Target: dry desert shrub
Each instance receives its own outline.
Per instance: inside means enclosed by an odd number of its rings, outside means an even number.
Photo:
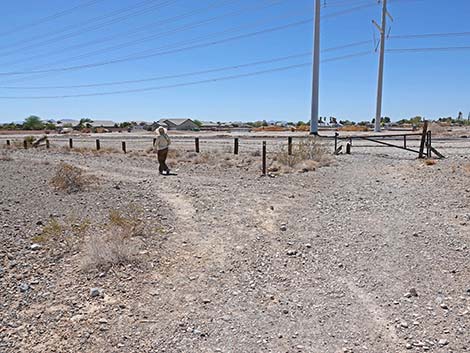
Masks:
[[[89,219],[84,219],[80,221],[73,217],[69,217],[64,221],[60,221],[54,218],[50,219],[44,226],[40,234],[32,238],[33,243],[45,243],[53,241],[57,245],[63,248],[64,246],[66,251],[70,251],[77,242],[82,240],[89,231],[91,226]]]
[[[89,237],[86,243],[85,254],[83,264],[84,268],[89,269],[95,268],[101,270],[105,270],[117,265],[124,265],[133,262],[134,258],[138,251],[137,247],[134,243],[131,236],[127,229],[114,226],[106,230],[104,234],[94,234]]]
[[[133,262],[138,251],[134,238],[144,234],[145,225],[141,217],[143,211],[134,205],[129,205],[123,210],[111,210],[109,214],[109,223],[103,233],[99,232],[92,234],[87,240],[85,247],[85,255],[83,263],[84,268],[91,269],[106,270],[114,266],[127,264]]]
[[[93,177],[85,175],[82,169],[66,163],[61,163],[58,167],[55,174],[50,182],[52,186],[59,190],[64,191],[68,193],[74,193],[82,191],[88,186],[97,180]]]
[[[288,152],[288,147],[283,146],[278,153],[275,154],[273,158],[274,162],[273,169],[285,171],[287,172],[295,170],[300,171],[312,171],[319,167],[329,165],[331,158],[325,145],[317,137],[308,137],[308,138],[292,144],[292,153],[290,156]]]
[[[143,216],[144,212],[143,209],[134,204],[130,204],[123,208],[125,209],[115,210],[111,210],[108,215],[110,227],[116,227],[121,228],[132,237],[144,235],[145,230],[145,226],[143,220]]]

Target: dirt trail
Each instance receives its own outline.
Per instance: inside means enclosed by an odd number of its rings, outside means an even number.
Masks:
[[[39,262],[23,267],[22,259],[36,259],[26,234],[34,234],[35,228],[26,229],[6,217],[2,220],[8,227],[10,239],[4,244],[16,244],[19,259],[8,278],[8,306],[20,308],[8,315],[10,325],[28,318],[34,325],[20,341],[27,350],[37,342],[38,350],[61,351],[146,352],[305,352],[322,353],[405,352],[407,343],[416,351],[467,352],[470,300],[466,291],[470,274],[464,263],[469,255],[467,213],[470,197],[460,186],[469,181],[465,169],[457,168],[448,176],[453,160],[440,162],[436,167],[425,167],[414,160],[392,160],[388,157],[356,155],[338,157],[336,165],[310,173],[285,175],[275,178],[259,178],[258,172],[205,166],[181,165],[178,177],[158,177],[155,161],[147,158],[136,160],[123,156],[90,157],[71,154],[50,155],[47,160],[52,165],[43,165],[44,155],[24,152],[13,157],[25,165],[17,181],[23,189],[31,190],[29,182],[41,185],[49,178],[55,164],[62,160],[84,168],[104,179],[94,192],[67,197],[45,189],[34,189],[29,196],[34,206],[37,197],[48,201],[34,218],[24,212],[29,225],[54,213],[87,204],[85,211],[93,215],[128,201],[143,203],[149,218],[166,219],[167,232],[145,239],[144,264],[110,271],[103,276],[77,274],[79,255],[52,260],[45,257],[52,265],[36,277],[43,278],[31,294],[36,304],[28,304],[26,296],[18,291],[18,280],[31,281],[31,268],[40,268]],[[5,198],[12,205],[17,201],[28,208],[29,199],[10,188]],[[104,298],[89,298],[89,287],[105,288]],[[36,163],[37,175],[27,175],[30,162]],[[48,342],[43,333],[52,330],[58,334]],[[404,297],[411,288],[416,288],[419,297]],[[437,200],[429,190],[441,190],[442,200]],[[16,167],[9,166],[7,178],[16,174]],[[46,304],[52,309],[39,315],[38,310]],[[53,300],[40,296],[52,291]],[[439,339],[448,339],[448,344],[440,346]]]

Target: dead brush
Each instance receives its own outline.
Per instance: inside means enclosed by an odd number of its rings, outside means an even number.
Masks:
[[[130,204],[119,210],[111,210],[108,217],[110,226],[113,227],[117,227],[122,229],[132,237],[145,235],[145,228],[143,220],[143,216],[144,212],[143,209],[134,204]]]
[[[287,146],[281,147],[280,151],[274,155],[273,159],[279,166],[274,168],[283,169],[289,171],[296,169],[303,171],[307,171],[314,170],[318,167],[329,165],[331,159],[328,153],[326,146],[315,137],[309,137],[296,143],[292,144],[292,154],[289,155]]]
[[[104,234],[93,234],[87,239],[85,250],[85,256],[83,262],[83,267],[86,269],[92,269],[105,270],[118,265],[125,265],[134,261],[138,251],[138,247],[133,240],[131,235],[128,230],[120,227],[113,226],[106,230]]]
[[[64,191],[68,193],[74,193],[82,191],[91,184],[97,180],[94,177],[85,175],[82,169],[66,163],[61,163],[58,167],[55,174],[50,182],[53,187],[59,190]]]
[[[129,205],[123,210],[111,210],[109,214],[109,223],[102,234],[98,233],[93,234],[88,238],[85,248],[85,255],[83,265],[85,269],[91,269],[106,270],[114,266],[123,265],[134,262],[138,251],[138,247],[136,243],[135,237],[143,235],[145,230],[145,225],[142,219],[143,210],[134,205]]]

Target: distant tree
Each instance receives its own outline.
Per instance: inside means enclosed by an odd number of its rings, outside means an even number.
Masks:
[[[45,129],[48,130],[54,130],[58,127],[56,125],[52,120],[48,120],[45,124]]]
[[[296,125],[298,127],[303,126],[306,124],[302,121],[298,121]]]
[[[44,124],[39,117],[35,116],[29,116],[25,121],[23,125],[23,129],[28,130],[40,130],[44,129]]]
[[[91,119],[87,118],[82,118],[77,125],[75,128],[80,130],[86,128],[90,128],[93,126],[90,124],[94,122]]]
[[[456,119],[460,120],[463,120],[463,113],[461,112],[458,113],[458,118]]]
[[[383,117],[382,119],[382,123],[387,124],[391,123],[391,119],[388,117]]]
[[[424,119],[420,116],[416,116],[410,119],[410,123],[413,124],[417,125],[421,123],[423,120]]]
[[[197,120],[194,120],[194,122],[199,128],[202,127],[203,123],[199,120],[195,119]]]
[[[355,122],[347,120],[340,120],[340,124],[346,126],[351,126],[356,124]]]
[[[122,128],[126,128],[131,126],[133,125],[129,122],[123,122],[119,124],[119,127]]]

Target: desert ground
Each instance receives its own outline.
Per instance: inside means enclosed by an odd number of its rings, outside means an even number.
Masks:
[[[103,135],[102,152],[93,151],[96,136],[74,136],[74,149],[67,149],[68,136],[51,136],[51,149],[5,148],[5,135],[0,141],[0,352],[166,352],[197,353],[300,352],[327,353],[470,352],[470,139],[453,137],[435,138],[434,146],[448,158],[428,161],[417,159],[414,153],[358,141],[353,143],[352,154],[333,156],[332,140],[325,141],[322,160],[312,164],[283,168],[278,157],[286,136],[262,137],[241,139],[239,156],[231,154],[233,139],[215,135],[201,142],[201,154],[195,154],[193,136],[175,136],[169,163],[178,176],[159,176],[156,156],[150,151],[152,135],[126,135],[128,154],[120,152],[121,134]],[[81,169],[85,188],[65,191],[52,182],[63,164]],[[268,139],[269,176],[261,176],[260,140]],[[408,146],[417,146],[418,141],[410,140]]]

